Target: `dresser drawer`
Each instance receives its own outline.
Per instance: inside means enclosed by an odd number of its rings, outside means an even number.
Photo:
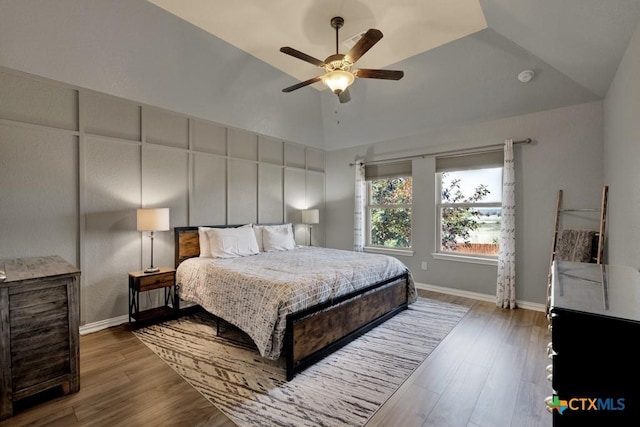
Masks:
[[[168,273],[157,274],[146,276],[140,277],[138,280],[138,290],[142,292],[159,288],[163,288],[173,286],[174,282],[174,272],[166,272]]]
[[[10,293],[9,298],[10,303],[9,320],[10,320],[12,341],[22,334],[27,333],[42,328],[50,327],[53,325],[58,325],[61,321],[68,327],[68,308],[67,289],[68,281],[53,281],[48,283],[48,287],[29,292],[22,291],[18,292]]]
[[[68,280],[50,280],[43,281],[42,285],[34,285],[35,289],[28,291],[18,289],[10,295],[10,329],[12,372],[12,387],[14,393],[70,373],[69,315],[67,293]]]
[[[39,348],[29,355],[23,353],[18,357],[14,358],[12,369],[12,387],[14,393],[18,393],[31,387],[59,378],[63,378],[71,375],[71,364],[69,354],[69,341],[57,343],[49,348]]]

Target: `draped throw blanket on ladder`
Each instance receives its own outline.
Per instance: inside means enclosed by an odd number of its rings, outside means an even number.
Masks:
[[[504,151],[503,184],[502,205],[502,214],[500,238],[500,247],[498,257],[497,286],[496,303],[498,307],[512,309],[516,308],[515,267],[515,174],[513,148],[513,139],[505,140]]]

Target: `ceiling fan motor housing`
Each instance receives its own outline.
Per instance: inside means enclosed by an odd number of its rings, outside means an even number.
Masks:
[[[345,54],[335,54],[326,58],[324,62],[324,69],[329,72],[336,70],[350,71],[352,63],[345,59]]]

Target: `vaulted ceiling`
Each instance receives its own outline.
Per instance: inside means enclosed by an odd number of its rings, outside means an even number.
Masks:
[[[263,0],[223,1],[191,0],[148,0],[153,3],[291,76],[291,84],[319,75],[323,72],[310,64],[279,52],[280,47],[289,46],[322,60],[335,52],[335,33],[329,23],[333,16],[343,16],[346,25],[340,30],[339,50],[344,54],[349,48],[348,40],[370,28],[380,29],[385,36],[357,63],[358,67],[399,69],[405,71],[405,77],[398,82],[358,79],[351,88],[352,102],[342,104],[320,84],[300,89],[306,91],[318,90],[322,105],[325,146],[331,149],[412,135],[434,127],[451,126],[518,115],[603,99],[640,17],[640,0],[461,0],[453,2],[438,0],[282,0],[267,3]],[[516,76],[525,69],[533,70],[536,74],[529,83],[521,83]],[[285,96],[297,97],[296,91]]]

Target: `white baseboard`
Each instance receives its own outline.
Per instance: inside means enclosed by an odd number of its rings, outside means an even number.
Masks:
[[[128,315],[123,315],[117,317],[94,322],[80,326],[79,330],[81,335],[89,334],[111,327],[120,325],[128,322],[129,320]]]
[[[432,285],[416,282],[416,288],[457,296],[469,298],[487,302],[495,303],[495,296],[491,295],[462,290]],[[80,334],[83,335],[96,332],[107,328],[120,325],[128,322],[128,314],[117,317],[87,324],[80,327]],[[545,311],[545,305],[523,301],[516,301],[519,308],[543,312]],[[181,303],[181,309],[196,304],[185,304]]]
[[[495,303],[496,299],[495,295],[491,295],[468,291],[432,285],[416,282],[416,288],[451,295],[469,298],[487,302]],[[520,308],[543,312],[545,311],[545,306],[542,304],[523,301],[517,301],[517,306]]]
[[[118,317],[102,320],[103,321],[94,322],[80,326],[79,330],[81,335],[97,332],[104,329],[111,327],[120,325],[128,322],[129,320],[128,315],[123,315]],[[180,301],[180,308],[183,309],[191,307],[197,305],[191,302],[185,301]]]

